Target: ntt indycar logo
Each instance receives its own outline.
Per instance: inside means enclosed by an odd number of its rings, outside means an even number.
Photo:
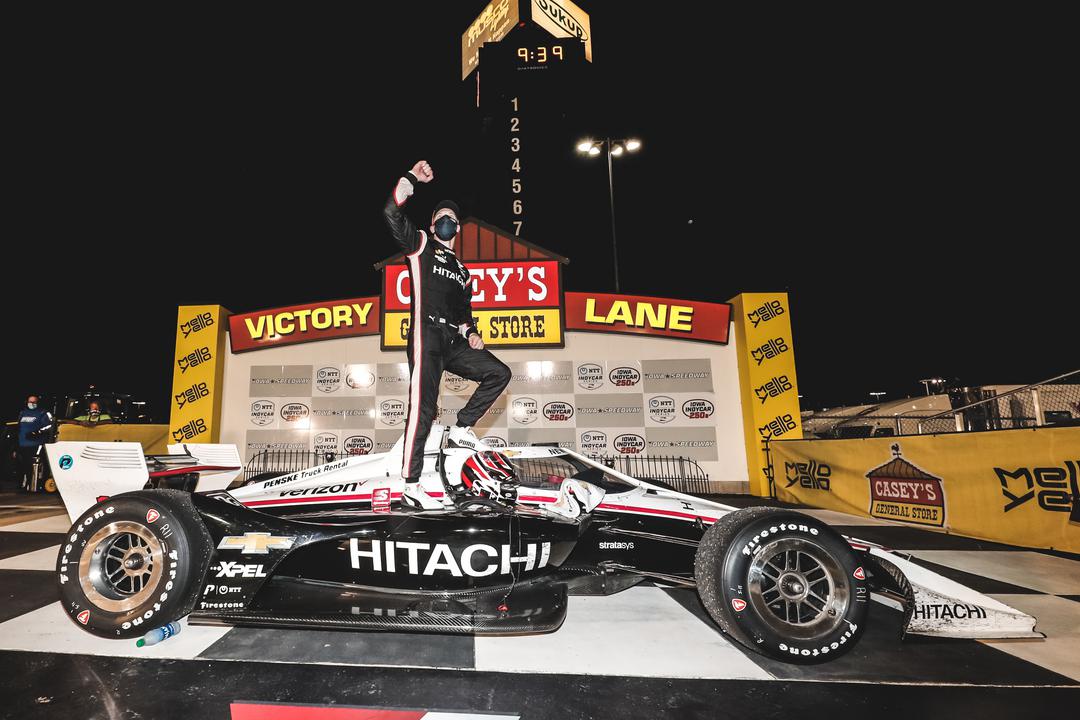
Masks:
[[[275,418],[275,404],[270,401],[260,400],[252,403],[250,413],[250,418],[252,423],[258,426],[265,426],[274,422]]]
[[[385,400],[380,404],[379,415],[381,422],[387,425],[395,426],[403,422],[405,418],[406,410],[404,403],[399,400]]]
[[[649,399],[649,415],[652,420],[656,422],[665,424],[672,421],[675,417],[675,402],[671,397],[665,396],[657,396]]]
[[[601,387],[604,381],[604,373],[603,369],[600,365],[593,363],[586,363],[578,366],[576,372],[578,385],[586,390],[592,390]]]
[[[515,422],[519,424],[529,424],[535,421],[538,416],[538,402],[533,398],[529,397],[515,398],[512,403],[512,416]]]
[[[438,573],[449,574],[455,577],[483,577],[495,574],[510,575],[513,567],[526,571],[542,568],[548,565],[551,542],[526,544],[524,555],[514,555],[509,544],[496,547],[484,544],[475,544],[465,547],[459,554],[455,554],[448,545],[417,542],[372,540],[370,550],[361,550],[359,538],[350,538],[350,555],[352,568],[392,573],[399,572],[415,575],[432,576]]]

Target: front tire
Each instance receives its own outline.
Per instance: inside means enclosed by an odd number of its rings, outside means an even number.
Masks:
[[[870,592],[858,557],[843,538],[820,520],[785,509],[758,507],[735,511],[721,518],[705,534],[695,556],[695,576],[702,603],[723,631],[741,644],[762,654],[794,663],[820,662],[842,655],[855,645],[865,628]]]
[[[144,490],[111,497],[86,511],[70,529],[58,556],[57,567],[60,595],[65,612],[80,627],[98,636],[117,639],[135,637],[187,615],[193,609],[212,549],[212,541],[191,501],[190,494],[173,490]]]

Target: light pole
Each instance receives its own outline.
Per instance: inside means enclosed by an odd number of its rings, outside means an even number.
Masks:
[[[937,386],[944,384],[945,380],[939,377],[932,378],[922,379],[918,381],[923,384],[928,397],[930,395],[929,386],[934,384],[936,393],[937,389],[936,385]]]
[[[578,143],[577,148],[578,152],[590,156],[600,155],[601,148],[605,149],[608,172],[613,254],[615,289],[616,294],[620,292],[615,221],[612,156],[619,157],[625,152],[635,152],[642,146],[638,139],[615,139],[608,137],[601,140],[584,140]]]

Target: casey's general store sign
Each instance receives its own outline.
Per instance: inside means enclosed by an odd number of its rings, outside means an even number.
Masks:
[[[472,309],[476,324],[487,345],[527,347],[548,346],[563,347],[561,276],[559,262],[554,260],[479,262],[467,264],[472,280]],[[385,267],[383,288],[384,308],[382,343],[384,349],[404,348],[407,344],[410,317],[411,287],[408,268],[404,265],[389,265]]]
[[[494,347],[564,347],[565,330],[638,334],[727,344],[732,310],[730,304],[600,293],[562,292],[561,264],[555,260],[509,260],[466,263],[472,277],[472,306],[477,325],[487,345]],[[406,348],[410,318],[411,286],[407,265],[397,264],[384,266],[382,296],[324,302],[232,315],[229,320],[232,353],[239,353],[274,346],[345,337],[379,334],[384,351]]]

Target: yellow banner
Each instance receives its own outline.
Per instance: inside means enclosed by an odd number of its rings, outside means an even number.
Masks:
[[[62,422],[59,425],[58,441],[100,442],[140,442],[146,454],[168,454],[167,446],[171,441],[169,433],[169,426],[161,424],[139,424],[111,423],[84,425]]]
[[[802,435],[789,300],[786,293],[743,293],[731,299],[736,340],[745,441],[749,472],[750,493],[760,496],[769,496],[769,464],[766,452],[766,440],[799,439]]]
[[[179,306],[177,322],[169,432],[172,443],[218,443],[220,410],[223,391],[222,382],[226,344],[227,311],[218,305]]]
[[[1080,427],[1069,427],[842,440],[802,440],[773,442],[770,447],[777,497],[782,500],[905,523],[939,527],[960,535],[1023,546],[1080,552],[1080,524],[1069,522],[1073,501],[1080,496]]]
[[[491,347],[506,346],[563,346],[563,340],[560,308],[540,308],[535,309],[501,310],[474,310],[473,315],[486,345]],[[409,313],[405,311],[386,311],[383,324],[383,348],[406,348],[409,325]]]

